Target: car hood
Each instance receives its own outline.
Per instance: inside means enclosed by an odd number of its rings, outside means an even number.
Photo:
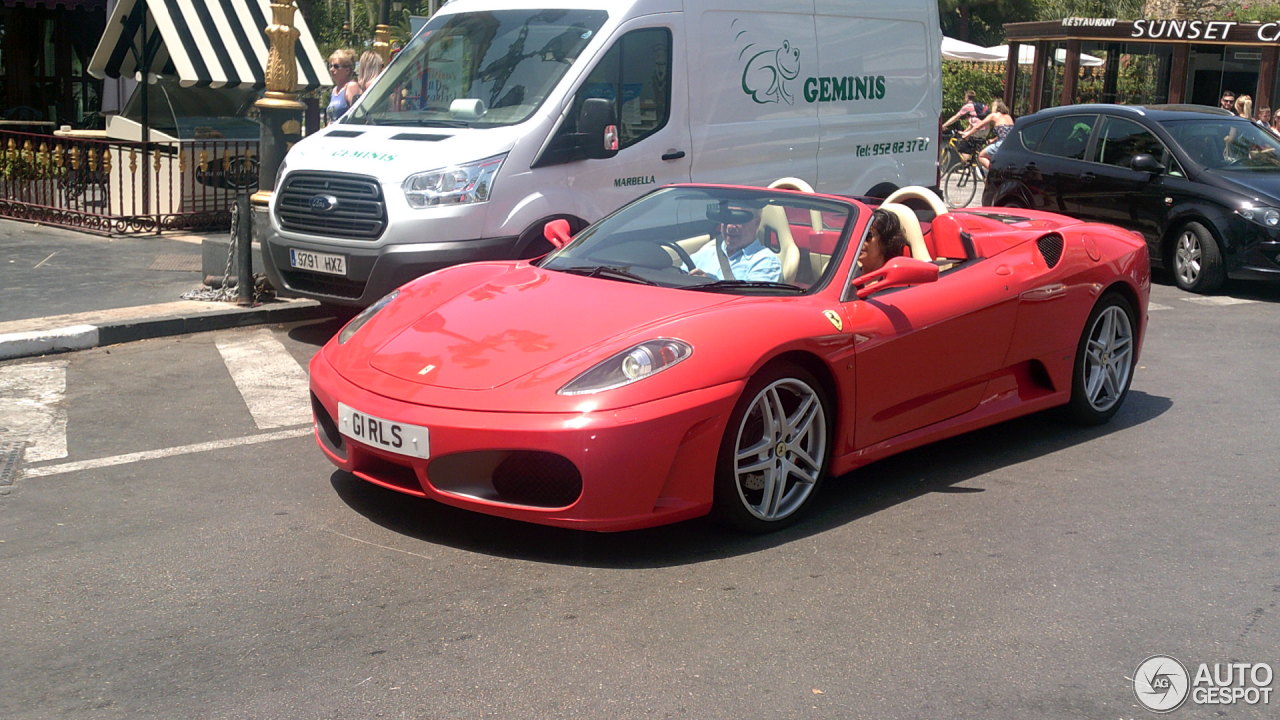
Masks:
[[[412,173],[454,165],[468,163],[510,151],[521,130],[516,126],[483,129],[362,125],[350,123],[335,123],[297,143],[290,149],[286,160],[289,170],[318,170],[331,171],[338,167],[347,172],[371,175],[385,180],[399,182]],[[478,143],[479,133],[483,133],[483,143]],[[482,144],[484,151],[476,150]]]
[[[1220,170],[1205,174],[1217,180],[1216,184],[1227,189],[1235,191],[1271,205],[1280,205],[1280,172],[1269,172]]]
[[[379,372],[418,385],[461,390],[488,390],[525,378],[553,364],[561,367],[550,372],[554,382],[564,382],[633,342],[656,338],[659,329],[679,318],[734,300],[727,296],[661,288],[550,271],[523,263],[484,263],[432,274],[408,286],[404,297],[397,301],[393,328],[386,323],[370,324],[368,365]]]

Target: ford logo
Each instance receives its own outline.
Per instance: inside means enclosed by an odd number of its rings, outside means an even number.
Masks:
[[[335,196],[328,194],[319,194],[312,196],[309,200],[309,206],[312,211],[316,212],[325,213],[330,212],[338,206],[339,202]]]

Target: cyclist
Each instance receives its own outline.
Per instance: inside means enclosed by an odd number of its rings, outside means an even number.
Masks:
[[[971,130],[982,122],[987,113],[987,106],[976,100],[976,92],[972,90],[967,90],[964,97],[965,102],[956,114],[942,124],[942,129],[944,130],[961,119],[968,118],[968,129]],[[985,137],[985,132],[978,136]]]
[[[993,103],[990,112],[984,120],[962,133],[962,138],[968,138],[989,127],[995,130],[995,141],[985,146],[979,153],[978,160],[984,170],[989,170],[992,159],[1014,124],[1014,120],[1007,107],[1003,101],[996,99]]]

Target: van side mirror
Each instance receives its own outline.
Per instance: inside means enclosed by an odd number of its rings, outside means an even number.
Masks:
[[[864,299],[872,294],[886,289],[934,282],[939,278],[940,267],[933,263],[903,256],[891,259],[879,269],[855,278],[852,283],[856,290],[856,294],[859,299]]]
[[[562,248],[569,243],[571,239],[571,235],[569,222],[564,218],[548,221],[544,226],[543,234],[545,239],[549,242],[557,249]]]
[[[582,139],[582,148],[589,159],[604,159],[614,157],[619,150],[618,130],[615,121],[614,101],[602,98],[589,98],[584,101],[579,113],[578,124],[578,132]]]
[[[1131,160],[1129,165],[1136,171],[1152,173],[1161,173],[1165,171],[1166,167],[1151,155],[1144,153],[1135,155]]]

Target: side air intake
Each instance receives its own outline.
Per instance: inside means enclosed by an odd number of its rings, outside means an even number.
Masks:
[[[1064,240],[1062,236],[1057,234],[1047,234],[1037,240],[1037,246],[1048,267],[1052,268],[1056,266],[1060,260],[1064,249]]]

